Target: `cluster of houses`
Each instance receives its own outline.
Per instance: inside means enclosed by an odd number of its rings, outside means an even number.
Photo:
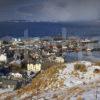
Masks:
[[[64,63],[64,59],[62,57],[58,56],[57,57],[58,48],[54,49],[56,48],[53,49],[49,41],[34,39],[24,40],[16,39],[14,40],[1,42],[0,51],[0,78],[1,78],[0,82],[1,82],[0,86],[4,88],[5,87],[9,88],[13,87],[15,89],[25,85],[30,82],[31,82],[32,78],[36,75],[43,69],[45,69],[42,67],[46,67],[45,63]]]
[[[71,38],[67,40],[55,40],[47,38],[31,38],[27,39],[13,39],[9,41],[0,41],[0,73],[1,83],[0,84],[3,88],[4,83],[6,87],[11,87],[12,84],[12,87],[16,88],[16,86],[19,87],[23,86],[31,81],[31,79],[37,75],[41,70],[46,69],[47,65],[49,64],[60,63],[64,63],[65,61],[65,60],[62,55],[62,54],[68,50],[70,51],[77,50],[78,50],[80,45],[83,42],[80,42],[80,39],[72,38]]]

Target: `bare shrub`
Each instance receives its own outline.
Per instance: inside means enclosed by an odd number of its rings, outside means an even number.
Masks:
[[[81,72],[86,72],[87,70],[86,66],[83,64],[75,64],[74,66],[74,70],[77,70],[75,71],[79,70]]]
[[[77,100],[83,100],[83,99],[80,95],[79,97],[78,95]]]

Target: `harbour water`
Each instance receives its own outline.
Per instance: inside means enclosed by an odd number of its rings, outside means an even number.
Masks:
[[[100,51],[87,52],[83,51],[84,52],[66,52],[65,54],[65,58],[66,62],[71,62],[79,60],[83,60],[96,61],[100,61]]]

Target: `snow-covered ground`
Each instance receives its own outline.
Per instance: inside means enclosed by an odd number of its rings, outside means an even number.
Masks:
[[[70,97],[70,100],[77,100],[77,96],[80,95],[80,92],[78,92],[75,90],[73,91],[74,88],[72,87],[77,87],[78,85],[79,89],[78,87],[79,91],[82,87],[83,92],[81,92],[81,96],[85,99],[84,100],[97,100],[94,98],[96,98],[96,95],[95,89],[92,88],[92,86],[91,82],[94,83],[98,80],[100,79],[100,73],[96,74],[94,72],[95,69],[99,69],[100,71],[100,66],[94,66],[96,65],[88,61],[77,61],[79,62],[69,63],[65,65],[67,66],[63,69],[58,71],[60,72],[56,74],[58,79],[57,81],[60,85],[60,81],[63,80],[64,83],[62,87],[62,85],[57,88],[58,87],[53,87],[55,88],[53,91],[52,87],[47,89],[46,91],[42,91],[40,94],[36,95],[32,95],[32,91],[28,92],[28,93],[26,92],[19,97],[18,97],[16,93],[15,94],[12,100],[24,100],[24,98],[31,98],[27,100],[68,100],[68,97]],[[78,75],[77,76],[72,73],[76,70],[74,70],[74,65],[78,63],[79,64],[84,64],[86,66],[87,70],[88,71],[84,72],[77,71],[78,73]],[[99,99],[97,99],[98,100],[100,100],[100,93],[100,92],[97,95],[97,98],[99,98]],[[0,99],[1,100],[1,99],[7,97],[5,96],[1,96]],[[96,89],[98,89],[98,91],[100,91],[100,88],[100,87]],[[3,93],[3,89],[2,91],[0,90],[1,91],[0,94]],[[67,91],[70,89],[72,89],[71,91]],[[87,88],[88,86],[89,88],[89,89]],[[7,92],[6,90],[5,92]]]
[[[91,62],[85,61],[81,61],[77,62],[66,64],[66,68],[65,69],[61,71],[60,69],[59,73],[59,77],[57,78],[65,80],[64,81],[64,85],[69,88],[72,87],[82,84],[86,84],[94,81],[99,79],[100,78],[100,74],[95,74],[94,71],[95,69],[99,69],[100,71],[100,66],[94,66]],[[77,71],[78,75],[79,76],[76,76],[72,73],[75,72],[74,67],[75,64],[78,64],[76,63],[80,64],[84,64],[86,66],[87,70],[88,71],[84,72]]]
[[[12,89],[0,89],[0,94],[7,92],[12,92],[14,90]]]
[[[100,88],[96,89],[93,89],[89,91],[85,92],[81,95],[80,95],[83,99],[84,100],[100,100]],[[77,97],[73,97],[69,100],[77,100]]]
[[[68,97],[70,97],[70,100],[77,100],[77,97],[73,97],[76,95],[79,95],[79,92],[74,91],[73,93],[73,89],[71,92],[66,90],[68,89],[66,88],[70,89],[76,86],[80,87],[79,90],[81,87],[85,90],[84,91],[82,95],[83,98],[84,96],[84,100],[95,100],[95,89],[92,89],[92,88],[88,91],[87,92],[87,87],[85,86],[89,86],[90,89],[90,83],[93,82],[97,81],[100,77],[100,74],[96,74],[94,73],[94,69],[100,69],[100,66],[96,66],[91,63],[92,62],[84,61],[80,61],[78,62],[70,63],[66,64],[66,68],[65,68],[61,70],[59,70],[59,73],[57,75],[58,80],[57,80],[59,84],[59,80],[63,80],[64,82],[63,86],[58,87],[58,90],[57,88],[54,90],[48,89],[45,93],[45,91],[42,93],[36,96],[32,96],[32,98],[33,100],[37,100],[38,97],[38,100],[69,100]],[[72,73],[74,70],[74,65],[78,63],[80,64],[84,64],[86,66],[87,70],[86,72],[82,72],[78,71],[78,76],[76,76]],[[100,98],[100,94],[98,94],[98,98]],[[26,95],[25,93],[24,97]]]

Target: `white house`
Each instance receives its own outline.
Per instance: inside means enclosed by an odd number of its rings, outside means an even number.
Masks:
[[[5,62],[6,63],[7,62],[7,58],[6,54],[1,54],[0,57],[0,62]]]
[[[11,73],[11,77],[12,76],[15,78],[22,78],[22,74],[18,73]]]
[[[55,62],[60,63],[64,63],[64,58],[60,57],[56,57]]]
[[[41,71],[41,64],[34,64],[36,65],[32,64],[27,64],[27,70],[31,72],[32,71],[36,73],[37,72]]]

